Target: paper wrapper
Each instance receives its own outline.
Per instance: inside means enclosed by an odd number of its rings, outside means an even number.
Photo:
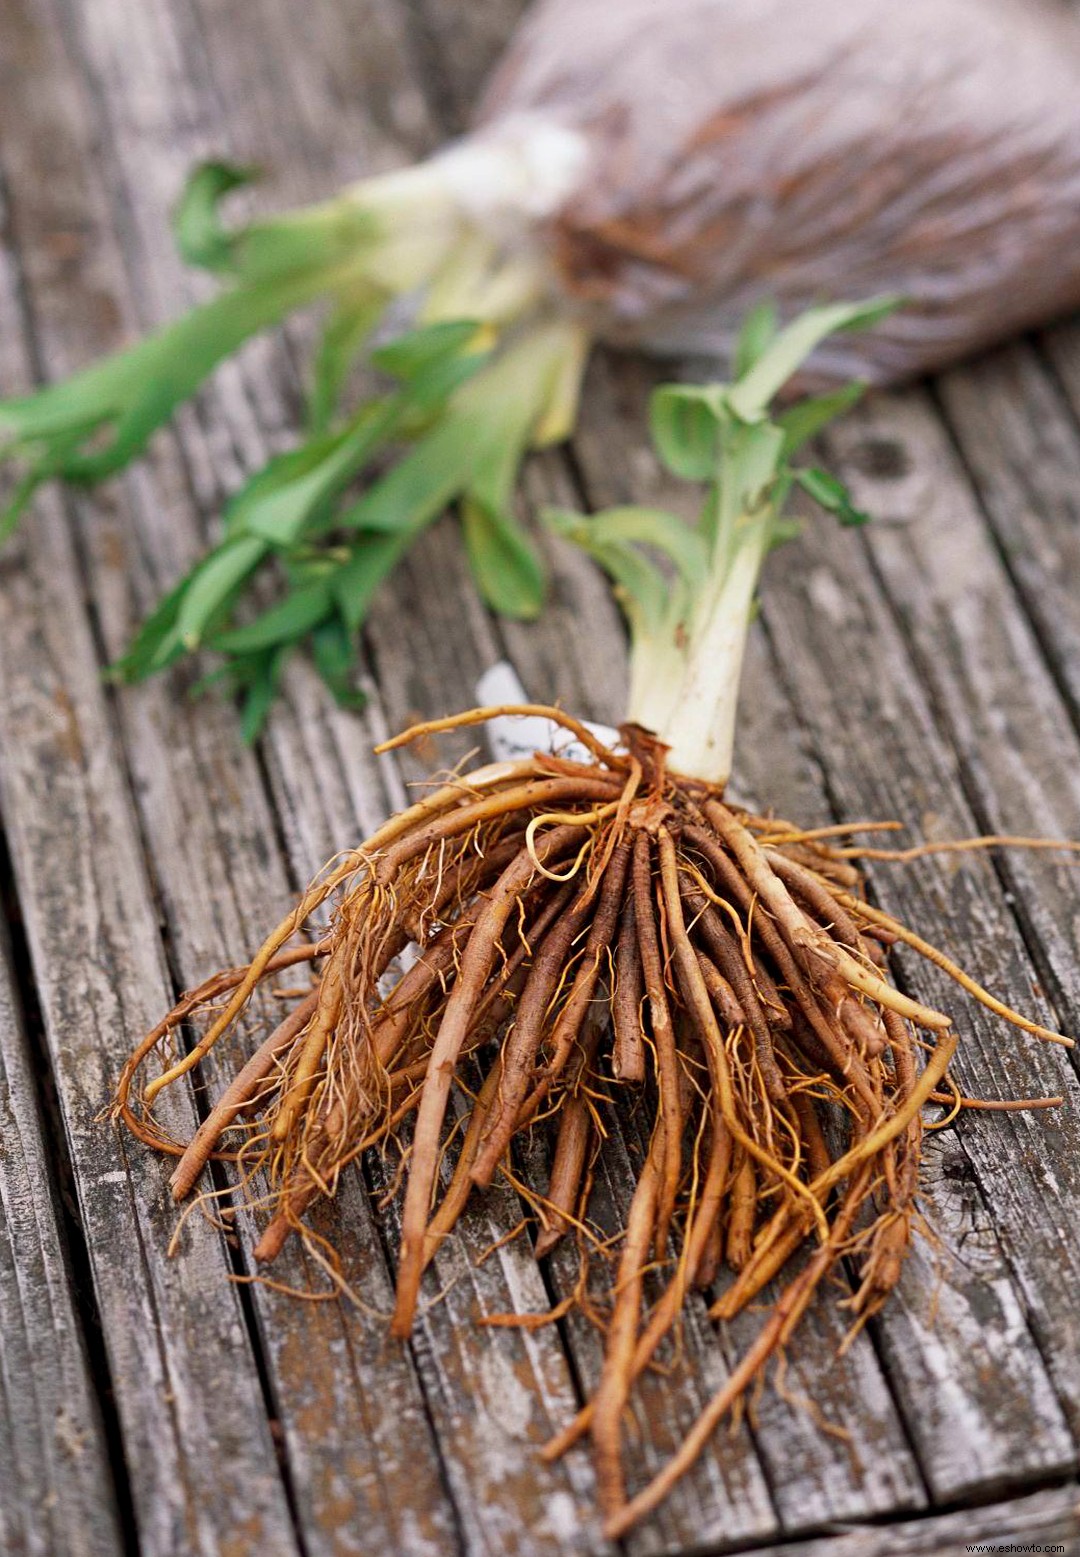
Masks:
[[[560,292],[585,314],[598,338],[663,354],[727,356],[738,322],[761,299],[775,299],[786,318],[814,302],[898,292],[910,305],[867,336],[840,337],[815,358],[816,376],[896,380],[930,369],[1080,304],[1080,25],[1037,0],[666,0],[542,0],[527,17],[482,102],[480,123],[490,125],[521,114],[541,115],[585,134],[589,148],[585,177],[544,229]]]

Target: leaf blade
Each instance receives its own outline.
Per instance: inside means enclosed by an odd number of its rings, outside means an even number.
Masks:
[[[779,390],[807,360],[817,346],[834,333],[871,327],[899,307],[899,299],[890,296],[874,298],[858,303],[829,304],[807,310],[782,329],[764,353],[745,376],[740,379],[728,393],[727,402],[733,412],[746,422],[759,419]]]
[[[535,549],[522,528],[510,514],[491,506],[476,496],[466,495],[461,501],[461,514],[466,551],[472,573],[483,599],[496,612],[517,619],[535,619],[542,609],[545,593],[545,573]]]

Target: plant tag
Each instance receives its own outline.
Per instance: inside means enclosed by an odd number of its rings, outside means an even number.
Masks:
[[[556,753],[571,760],[588,763],[593,760],[590,753],[564,729],[554,721],[541,716],[515,716],[499,715],[488,721],[485,727],[487,743],[492,757],[498,761],[512,761],[527,758],[537,751]],[[476,683],[476,695],[480,707],[527,703],[529,698],[513,666],[504,660],[492,665]],[[589,729],[606,745],[616,751],[623,748],[617,731],[607,726],[586,722]]]

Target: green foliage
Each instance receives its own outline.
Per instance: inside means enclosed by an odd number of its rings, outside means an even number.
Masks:
[[[715,470],[721,453],[721,429],[724,413],[722,397],[716,387],[673,384],[659,387],[653,395],[650,410],[650,427],[657,454],[670,473],[683,480],[698,482],[710,480]]]
[[[308,433],[315,435],[328,431],[338,410],[349,376],[369,336],[379,321],[382,311],[382,300],[371,298],[366,288],[359,287],[355,297],[341,296],[323,326],[313,358],[307,408]]]
[[[751,310],[744,321],[737,338],[732,363],[734,380],[739,380],[749,372],[772,344],[779,332],[779,320],[776,305],[769,300]]]
[[[240,344],[309,302],[355,288],[365,249],[375,239],[371,220],[361,209],[337,208],[334,202],[294,217],[254,224],[229,235],[217,216],[217,202],[251,175],[215,162],[194,172],[176,214],[177,238],[187,259],[227,276],[227,288],[219,296],[143,340],[60,383],[0,404],[0,455],[20,458],[26,470],[0,522],[0,535],[10,532],[36,486],[51,476],[82,484],[94,482],[120,469],[142,452],[148,440]]]
[[[317,667],[338,701],[352,706],[356,637],[375,592],[422,528],[456,498],[462,498],[468,552],[482,593],[498,610],[535,616],[543,596],[543,570],[507,503],[537,406],[508,400],[503,365],[469,349],[477,327],[464,323],[419,329],[379,353],[381,367],[399,378],[398,387],[365,405],[336,432],[317,435],[301,448],[279,457],[252,478],[225,510],[225,537],[148,620],[116,670],[127,679],[144,678],[201,645],[225,657],[229,684],[245,690],[246,728],[255,729],[257,710],[267,710],[288,654],[308,641]],[[286,591],[253,619],[237,623],[237,607],[270,561],[285,572]],[[413,432],[402,455],[354,501],[343,500],[355,477],[380,453],[399,446],[409,427]]]
[[[230,353],[295,310],[319,302],[326,310],[311,367],[305,439],[252,475],[225,508],[220,540],[150,614],[112,674],[137,681],[198,650],[218,656],[211,680],[242,695],[244,732],[257,732],[292,654],[305,645],[336,699],[352,706],[357,637],[376,591],[418,535],[450,504],[459,504],[467,557],[484,600],[506,615],[535,617],[543,602],[544,570],[513,508],[520,462],[582,364],[580,327],[536,313],[507,323],[499,286],[474,318],[438,318],[372,347],[371,340],[393,295],[420,293],[453,270],[467,295],[481,300],[491,273],[489,246],[463,236],[459,209],[439,183],[435,164],[294,213],[231,227],[221,220],[220,202],[252,179],[253,171],[214,161],[195,171],[175,212],[176,241],[185,259],[220,278],[220,294],[165,328],[65,381],[0,405],[0,453],[22,466],[0,521],[0,539],[13,528],[40,483],[52,476],[87,485],[125,466]],[[643,632],[672,632],[750,521],[770,524],[769,545],[781,537],[779,509],[795,481],[847,524],[862,521],[834,477],[788,465],[796,450],[856,398],[855,387],[769,415],[772,396],[826,333],[872,322],[887,304],[817,309],[781,329],[771,305],[753,311],[739,334],[732,385],[666,386],[656,394],[650,415],[658,452],[672,473],[711,488],[698,531],[655,509],[623,508],[587,521],[559,515],[552,521],[591,551],[612,574],[628,612]],[[342,406],[351,372],[362,359],[378,377],[362,404],[349,412]]]
[[[770,340],[761,352],[729,389],[726,401],[731,412],[745,422],[764,417],[774,397],[803,365],[814,349],[835,332],[869,328],[895,310],[899,301],[894,298],[881,298],[858,304],[838,304],[812,308],[799,316]]]
[[[128,680],[142,679],[200,646],[225,657],[220,679],[244,695],[244,729],[256,731],[290,654],[307,642],[318,670],[338,701],[353,707],[356,639],[375,593],[422,529],[455,500],[461,499],[466,548],[481,593],[495,609],[524,617],[538,614],[544,590],[543,568],[510,506],[518,467],[540,412],[554,366],[537,343],[525,340],[501,354],[474,349],[476,323],[456,321],[418,328],[376,352],[373,361],[398,384],[365,404],[335,431],[314,434],[304,446],[272,460],[235,495],[225,511],[225,537],[149,618],[114,672]],[[286,588],[275,601],[251,619],[237,621],[254,581],[272,562],[284,576]],[[399,455],[357,498],[347,496],[355,478],[388,452]]]
[[[708,488],[696,528],[671,513],[650,509],[616,508],[589,517],[552,509],[544,516],[551,527],[589,552],[610,574],[636,643],[686,641],[698,605],[710,608],[743,545],[756,544],[759,557],[800,532],[799,522],[783,514],[790,491],[797,485],[847,527],[867,522],[836,475],[817,468],[795,468],[790,462],[803,446],[858,401],[864,386],[855,383],[825,395],[806,397],[775,413],[771,403],[824,338],[836,331],[869,327],[897,306],[893,299],[880,299],[856,305],[833,305],[812,309],[780,330],[774,307],[764,304],[749,315],[739,334],[733,358],[734,379],[727,384],[662,386],[653,394],[650,428],[658,456],[669,472],[686,481],[707,483]]]
[[[224,196],[254,180],[257,171],[212,160],[196,168],[191,174],[174,214],[173,229],[178,249],[185,263],[217,272],[232,268],[234,237],[222,226],[218,205]]]
[[[221,662],[199,685],[224,684],[243,696],[245,733],[257,733],[290,655],[304,644],[337,700],[353,706],[357,634],[377,589],[423,527],[460,498],[468,556],[484,599],[508,615],[535,616],[543,603],[543,569],[511,506],[520,462],[541,419],[564,349],[549,331],[519,332],[506,344],[472,318],[425,323],[369,350],[369,343],[395,288],[384,255],[405,253],[410,220],[418,225],[413,270],[439,266],[444,250],[424,187],[417,190],[412,214],[398,194],[391,217],[382,216],[378,188],[370,205],[348,196],[291,214],[230,229],[220,219],[220,201],[253,178],[252,172],[215,161],[195,171],[175,212],[175,236],[184,259],[218,275],[220,295],[129,349],[30,396],[0,404],[0,453],[23,465],[0,523],[0,538],[12,529],[42,480],[92,483],[125,466],[220,363],[252,335],[276,324],[295,309],[320,300],[329,306],[312,362],[306,437],[297,448],[268,460],[227,503],[220,540],[153,611],[111,673],[138,681],[201,649],[213,652]],[[348,377],[363,353],[382,385],[349,415],[341,410]],[[251,613],[255,585],[262,610]]]
[[[466,550],[472,572],[487,603],[501,614],[522,619],[533,619],[541,613],[545,588],[544,572],[535,551],[508,510],[492,507],[481,497],[467,496],[460,505]]]
[[[589,517],[565,510],[547,509],[544,516],[551,529],[582,547],[602,565],[614,581],[617,595],[636,633],[656,638],[683,616],[709,564],[708,550],[701,536],[674,515],[662,510],[623,506]],[[658,553],[669,563],[673,576],[664,572],[648,557],[650,552]]]
[[[801,487],[823,508],[837,517],[840,523],[846,527],[857,527],[870,522],[870,515],[854,507],[844,484],[833,474],[819,468],[810,468],[796,472],[796,479]]]

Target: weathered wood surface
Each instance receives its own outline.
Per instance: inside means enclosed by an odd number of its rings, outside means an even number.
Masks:
[[[539,1273],[520,1242],[475,1260],[520,1214],[509,1191],[492,1192],[440,1257],[425,1292],[452,1284],[405,1351],[385,1342],[395,1223],[371,1210],[372,1180],[357,1174],[324,1220],[372,1314],[228,1283],[246,1258],[196,1215],[170,1262],[166,1169],[94,1120],[125,1051],[177,988],[246,949],[322,859],[371,828],[422,770],[369,756],[382,730],[468,703],[478,673],[507,654],[533,694],[617,718],[625,678],[622,633],[607,591],[581,557],[552,545],[553,611],[539,627],[494,622],[475,599],[450,519],[433,529],[385,591],[365,636],[371,703],[364,717],[339,714],[300,668],[258,754],[243,751],[229,708],[185,702],[181,675],[139,689],[104,689],[97,678],[154,596],[197,554],[225,492],[291,434],[299,327],[230,364],[136,473],[77,503],[46,493],[17,543],[0,556],[0,805],[35,995],[57,1127],[43,1135],[27,1072],[25,1030],[0,999],[0,1047],[20,1152],[0,1156],[0,1538],[14,1549],[108,1549],[135,1538],[145,1553],[572,1553],[599,1550],[586,1457],[544,1469],[534,1452],[597,1374],[596,1337],[580,1322],[524,1334],[476,1329],[479,1313],[544,1308],[574,1275],[564,1254]],[[819,524],[771,565],[766,611],[749,659],[739,782],[743,794],[800,818],[895,816],[931,837],[995,830],[1080,836],[1080,333],[1065,326],[921,389],[879,399],[836,435],[834,454],[880,522],[864,540]],[[714,1548],[873,1553],[960,1550],[971,1540],[1076,1540],[1073,1487],[939,1520],[933,1507],[983,1503],[1073,1476],[1080,1419],[1080,1161],[1076,1075],[1067,1055],[1023,1041],[902,957],[899,971],[917,993],[962,1014],[964,1079],[977,1095],[1064,1091],[1070,1106],[1055,1115],[968,1118],[930,1143],[923,1203],[940,1242],[912,1259],[896,1301],[838,1363],[843,1313],[822,1300],[791,1349],[788,1385],[847,1435],[821,1434],[807,1414],[767,1393],[751,1426],[719,1438],[666,1508],[627,1543],[634,1556]],[[280,204],[421,154],[461,124],[520,4],[431,1],[4,0],[0,7],[1,370],[4,390],[62,373],[181,308],[197,290],[170,248],[167,213],[190,162],[212,151],[270,166]],[[1042,855],[874,867],[874,892],[1024,1008],[1080,1030],[1076,872]],[[663,490],[639,433],[650,374],[638,364],[597,360],[574,462],[551,455],[529,469],[526,501],[606,502]],[[646,1381],[639,1407],[642,1465],[655,1466],[728,1367],[755,1320],[716,1337],[700,1306],[686,1320],[683,1365]],[[73,1298],[55,1196],[70,1171],[77,1198],[68,1211],[93,1290]],[[624,1142],[614,1137],[600,1177],[606,1216],[625,1208]],[[61,1388],[82,1452],[69,1470],[47,1415]],[[21,1391],[28,1360],[45,1350],[52,1364]],[[909,1522],[843,1535],[846,1525],[916,1515]],[[282,1278],[302,1284],[312,1275],[291,1252]]]
[[[59,1185],[54,1178],[57,1146],[49,1141],[39,1103],[28,1031],[14,984],[10,943],[0,926],[0,1336],[0,1551],[42,1557],[61,1550],[83,1557],[106,1557],[117,1549],[120,1534],[98,1384],[91,1371],[71,1252],[64,1234]]]
[[[1080,1499],[1075,1485],[998,1504],[862,1530],[845,1530],[838,1526],[821,1538],[759,1549],[758,1557],[960,1557],[976,1551],[1022,1552],[1027,1551],[1057,1552],[1072,1557],[1080,1550]]]

